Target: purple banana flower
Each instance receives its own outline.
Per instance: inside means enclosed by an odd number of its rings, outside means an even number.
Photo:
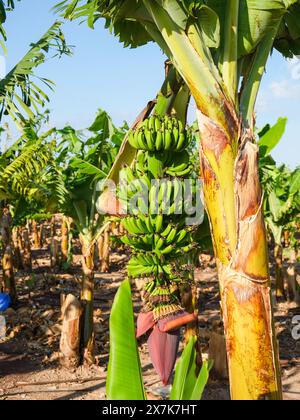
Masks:
[[[157,322],[154,319],[153,312],[141,313],[139,315],[137,323],[137,338],[149,332],[148,343],[149,352],[154,368],[159,375],[164,385],[168,384],[170,378],[176,362],[180,338],[180,329],[182,326],[194,321],[196,318],[195,314],[192,314],[182,311],[176,314],[170,315]]]

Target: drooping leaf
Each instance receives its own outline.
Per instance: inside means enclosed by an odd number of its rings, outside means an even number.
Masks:
[[[133,311],[131,295],[131,290],[129,280],[125,280],[121,285],[116,295],[113,305],[110,318],[110,354],[106,387],[108,399],[113,400],[145,400],[145,394],[135,332]]]
[[[220,46],[220,42],[221,36],[220,31],[221,31],[219,18],[215,11],[207,6],[202,5],[199,11],[199,16],[198,20],[204,36],[204,40],[206,44],[209,48],[217,48]]]
[[[64,54],[71,55],[71,50],[65,40],[61,27],[62,22],[55,22],[43,36],[37,42],[32,44],[30,49],[25,55],[9,72],[0,82],[0,121],[4,114],[9,115],[17,124],[21,119],[21,127],[26,122],[26,118],[33,119],[33,111],[44,105],[48,98],[46,94],[33,81],[34,69],[38,66],[45,62],[47,53],[54,52],[54,56],[61,56]],[[40,78],[43,84],[53,89],[54,83],[48,80]]]

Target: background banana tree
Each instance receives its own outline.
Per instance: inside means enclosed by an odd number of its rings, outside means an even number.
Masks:
[[[2,290],[11,295],[13,302],[16,300],[16,294],[14,277],[12,231],[12,227],[15,221],[23,217],[25,209],[28,209],[28,205],[34,201],[36,206],[39,200],[44,200],[40,196],[44,194],[41,190],[39,182],[41,178],[52,158],[53,148],[54,144],[49,141],[53,130],[39,136],[34,130],[31,123],[27,123],[24,129],[23,135],[4,153],[0,157],[0,204],[1,226],[1,234],[3,253],[2,263],[3,277],[3,281]]]
[[[40,108],[44,106],[49,99],[41,85],[46,86],[52,90],[55,84],[50,80],[46,78],[37,77],[34,73],[35,68],[45,62],[48,57],[59,57],[72,54],[72,49],[68,46],[61,28],[63,23],[56,21],[37,42],[32,43],[29,50],[17,64],[8,72],[4,78],[0,80],[0,122],[4,116],[10,116],[20,130],[27,119],[34,119],[34,114],[38,114]],[[15,1],[11,0],[0,0],[0,34],[3,38],[0,43],[6,55],[7,52],[5,45],[7,38],[3,25],[7,19],[6,11],[12,11],[15,7]]]
[[[51,192],[52,204],[57,204],[56,211],[67,217],[71,218],[79,234],[82,252],[82,268],[83,272],[81,292],[81,300],[84,306],[82,329],[82,359],[90,365],[94,360],[93,306],[94,272],[95,245],[105,226],[105,217],[97,212],[97,201],[101,192],[99,182],[107,177],[124,137],[127,126],[117,129],[113,124],[111,119],[106,112],[100,110],[93,124],[86,131],[76,131],[71,126],[57,131],[57,148],[53,167],[49,168],[50,173],[48,186]]]
[[[272,127],[267,126],[260,132],[260,170],[262,183],[265,195],[264,202],[264,210],[268,230],[273,240],[276,277],[276,294],[277,298],[281,298],[286,297],[284,281],[283,259],[284,255],[284,246],[288,251],[290,259],[293,259],[297,253],[298,243],[296,236],[298,228],[300,213],[300,169],[290,170],[287,166],[283,165],[277,166],[270,154],[273,149],[278,143],[283,135],[286,123],[286,119],[279,119],[276,125]],[[289,282],[289,298],[299,303],[299,294],[297,290],[296,276],[292,277]]]
[[[72,19],[85,17],[91,27],[102,17],[106,19],[106,26],[127,46],[138,47],[154,40],[172,61],[187,84],[195,100],[201,137],[200,156],[206,206],[210,220],[214,245],[218,266],[227,349],[232,399],[282,399],[281,383],[274,326],[272,316],[266,235],[262,207],[263,198],[258,173],[258,149],[254,132],[256,99],[270,53],[274,47],[287,58],[299,53],[300,45],[300,2],[296,0],[205,0],[201,1],[157,0],[112,0],[72,1],[64,0],[57,7],[66,17]]]

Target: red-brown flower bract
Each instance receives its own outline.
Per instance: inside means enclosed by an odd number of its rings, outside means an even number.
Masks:
[[[161,379],[164,385],[167,385],[169,381],[175,365],[180,339],[180,329],[182,326],[194,321],[196,318],[195,314],[192,314],[182,311],[175,314],[170,315],[160,320],[156,323],[154,319],[153,312],[141,313],[139,314],[137,324],[137,337],[140,337],[148,332],[150,332],[148,339],[148,347],[150,356],[154,367]]]

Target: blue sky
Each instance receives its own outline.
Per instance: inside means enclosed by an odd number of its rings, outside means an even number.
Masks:
[[[99,23],[94,31],[90,29],[84,24],[73,23],[65,24],[64,30],[68,43],[75,46],[74,57],[50,60],[38,69],[38,74],[56,82],[56,91],[50,95],[51,124],[60,127],[68,123],[77,128],[87,127],[92,121],[98,108],[102,108],[110,113],[117,125],[126,120],[131,123],[147,101],[154,97],[163,80],[163,64],[164,58],[159,48],[153,44],[134,50],[124,49],[120,43],[103,28],[103,22]],[[258,125],[262,126],[268,123],[275,123],[278,117],[285,116],[289,118],[287,130],[283,141],[274,151],[273,155],[277,161],[286,163],[292,167],[299,165],[300,145],[300,117],[299,113],[300,97],[300,62],[289,63],[275,53],[269,63],[266,75],[264,79],[257,107],[258,115]],[[29,43],[37,40],[57,18],[50,10],[59,0],[23,0],[9,16],[6,25],[8,40],[7,71],[26,53]]]

